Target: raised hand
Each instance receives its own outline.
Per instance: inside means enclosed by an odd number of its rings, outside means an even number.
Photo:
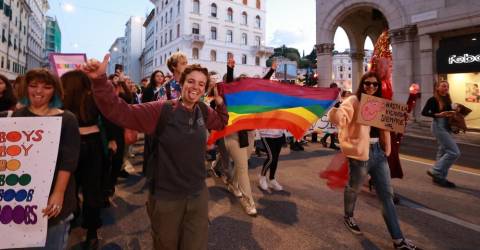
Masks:
[[[96,79],[105,74],[106,74],[106,70],[108,66],[108,63],[110,58],[110,54],[106,54],[102,62],[97,61],[99,60],[93,59],[89,59],[86,64],[82,65],[79,69],[89,76],[92,79]]]

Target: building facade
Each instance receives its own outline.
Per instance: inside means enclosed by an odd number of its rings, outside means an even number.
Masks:
[[[2,32],[0,47],[0,73],[11,79],[15,79],[20,74],[26,73],[27,65],[27,33],[28,19],[31,11],[25,0],[9,1],[0,1],[0,20]]]
[[[143,49],[142,55],[140,60],[141,62],[141,66],[142,78],[148,77],[153,73],[154,69],[154,62],[155,28],[156,23],[154,19],[155,15],[155,9],[153,9],[146,18],[146,19],[143,25],[145,29],[146,34],[145,39],[145,46]]]
[[[339,52],[333,51],[332,68],[332,82],[337,83],[338,87],[343,88],[341,89],[352,91],[352,64],[349,49],[343,52]],[[369,67],[370,60],[372,55],[372,51],[368,50],[364,50],[363,69],[362,73],[366,73],[368,71]]]
[[[110,55],[110,59],[107,72],[109,73],[107,74],[114,74],[115,72],[115,65],[125,65],[126,59],[126,54],[125,37],[118,37],[111,46],[109,50]]]
[[[61,34],[60,27],[59,27],[57,19],[52,17],[47,16],[46,21],[46,36],[45,42],[46,40],[45,46],[46,56],[48,56],[50,52],[51,53],[57,53],[61,52]]]
[[[141,71],[142,68],[140,62],[140,58],[142,54],[143,49],[145,45],[145,29],[143,26],[145,19],[142,17],[132,17],[126,22],[125,35],[125,59],[124,70],[125,74],[129,76],[136,83],[140,82],[142,76]]]
[[[350,57],[352,61],[352,83],[358,82],[362,72],[364,56],[363,49],[366,36],[370,37],[374,43],[384,30],[388,30],[392,48],[393,64],[392,69],[393,79],[394,99],[400,102],[406,102],[410,84],[415,82],[420,85],[422,94],[415,111],[416,118],[426,119],[421,117],[419,110],[433,94],[434,82],[445,78],[450,81],[450,93],[453,101],[463,104],[473,110],[467,118],[467,127],[480,129],[480,102],[471,102],[479,91],[475,89],[475,84],[479,85],[480,58],[480,5],[475,1],[432,0],[424,1],[396,0],[387,1],[371,0],[316,0],[316,35],[317,69],[319,76],[319,85],[327,87],[331,80],[333,53],[334,47],[333,40],[336,29],[339,25],[345,30],[350,41]]]
[[[49,5],[47,0],[26,0],[27,3],[31,10],[31,14],[28,19],[27,32],[27,69],[38,68],[46,65],[47,61],[45,50],[45,46],[46,18],[46,14],[49,9]]]
[[[166,61],[173,52],[182,51],[187,55],[189,64],[198,63],[221,74],[226,73],[226,63],[229,56],[233,57],[236,61],[236,74],[246,74],[251,76],[263,74],[266,69],[265,64],[269,56],[273,54],[273,48],[265,46],[265,19],[266,13],[265,0],[215,0],[211,1],[199,0],[151,0],[156,9],[155,20],[155,34],[154,67],[168,73]]]

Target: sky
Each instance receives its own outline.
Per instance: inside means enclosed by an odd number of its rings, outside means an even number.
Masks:
[[[149,0],[49,0],[50,6],[49,15],[57,17],[62,34],[62,53],[87,53],[87,57],[102,58],[116,38],[124,35],[125,24],[130,16],[146,16],[154,6]],[[266,33],[266,46],[278,47],[284,45],[298,49],[301,55],[304,50],[306,55],[312,51],[315,43],[315,0],[267,0]],[[342,51],[349,47],[347,37],[343,30],[338,29],[334,41],[336,51]],[[69,9],[73,5],[73,11]]]

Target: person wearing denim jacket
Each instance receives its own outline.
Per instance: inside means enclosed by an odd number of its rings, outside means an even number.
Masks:
[[[436,83],[434,89],[434,96],[429,99],[422,111],[422,116],[432,117],[433,121],[431,127],[432,134],[436,137],[439,147],[437,153],[436,162],[431,169],[429,169],[426,173],[432,177],[433,182],[443,187],[453,188],[457,185],[447,179],[448,172],[451,166],[453,165],[460,155],[460,151],[452,136],[448,118],[456,113],[452,109],[452,102],[449,93],[449,83],[446,81],[441,81]]]
[[[338,136],[342,152],[348,158],[349,164],[349,179],[344,191],[344,223],[350,231],[356,234],[363,234],[353,218],[353,214],[357,197],[362,185],[369,174],[374,182],[377,195],[382,204],[382,213],[389,232],[392,238],[395,249],[419,249],[408,240],[405,239],[401,230],[393,201],[393,191],[390,182],[390,171],[388,166],[387,157],[390,153],[390,133],[387,131],[357,123],[356,119],[360,101],[362,94],[373,95],[378,97],[382,96],[380,81],[378,76],[373,72],[368,72],[362,76],[357,93],[349,97],[343,101],[340,107],[331,109],[327,114],[330,121],[336,125],[339,130]]]

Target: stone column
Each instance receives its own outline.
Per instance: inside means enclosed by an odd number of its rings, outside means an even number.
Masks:
[[[417,39],[417,29],[415,25],[409,25],[402,28],[391,30],[389,32],[391,42],[393,58],[392,77],[392,81],[394,94],[393,99],[398,102],[402,103],[406,103],[409,93],[409,86],[414,80],[414,40]]]
[[[351,52],[350,55],[352,63],[352,91],[355,92],[357,88],[361,78],[363,74],[363,68],[364,52]]]
[[[419,75],[420,80],[419,84],[421,88],[421,98],[417,102],[417,106],[415,110],[415,120],[424,120],[420,113],[427,100],[433,95],[433,87],[435,79],[435,76],[433,72],[434,66],[433,48],[433,44],[432,37],[427,34],[419,36],[420,64],[419,62],[420,70]]]
[[[332,43],[321,43],[323,44],[319,44],[315,45],[317,57],[317,66],[318,82],[318,86],[323,87],[328,87],[329,85],[332,81],[332,64],[333,52],[334,44]]]

